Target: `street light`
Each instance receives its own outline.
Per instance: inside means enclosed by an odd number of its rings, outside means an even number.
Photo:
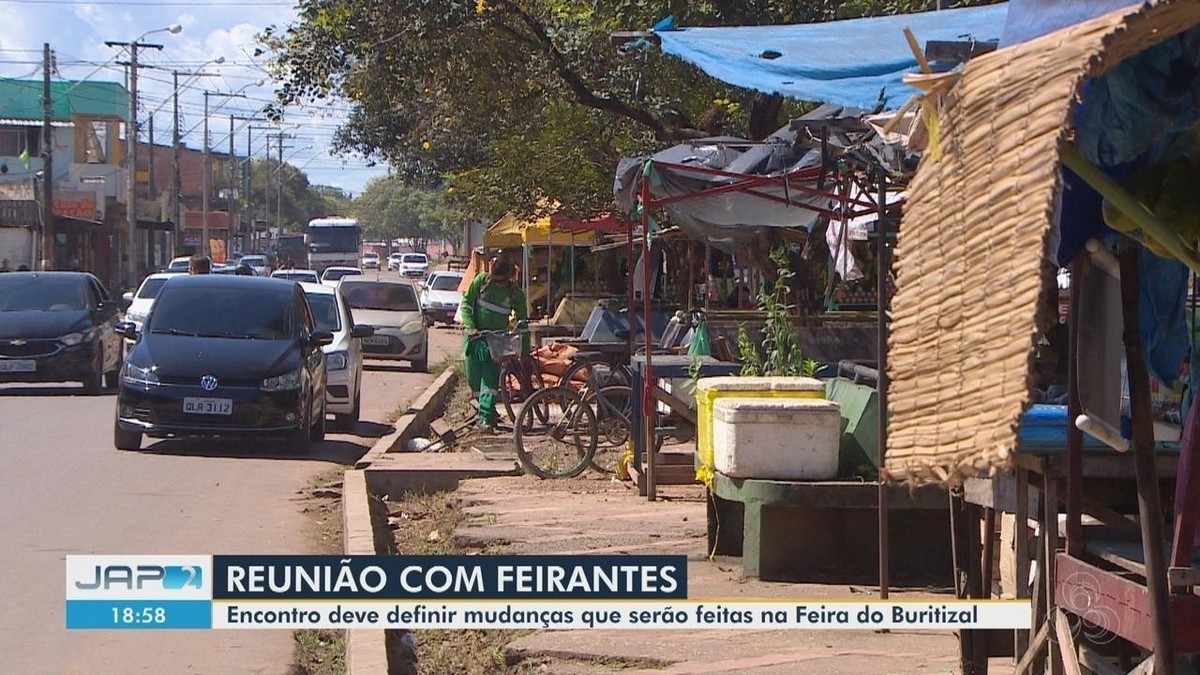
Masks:
[[[139,47],[146,47],[161,50],[163,45],[144,43],[140,41],[150,35],[162,32],[177,34],[183,30],[179,24],[171,24],[165,27],[148,31],[129,42],[105,41],[108,47],[126,47],[130,52],[129,71],[130,94],[129,117],[126,131],[127,153],[127,198],[126,211],[128,229],[126,243],[127,275],[127,288],[134,288],[137,283],[137,269],[135,256],[137,211],[136,192],[137,111],[138,100],[137,91],[138,64],[137,57]]]

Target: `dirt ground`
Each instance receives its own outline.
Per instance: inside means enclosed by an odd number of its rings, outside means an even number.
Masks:
[[[575,479],[544,481],[527,476],[465,480],[456,492],[399,500],[388,505],[401,553],[474,552],[484,554],[678,553],[689,557],[689,597],[720,598],[870,599],[875,588],[840,585],[768,583],[741,577],[740,558],[707,559],[705,497],[702,486],[661,486],[659,502],[648,502],[627,484],[594,474]],[[591,631],[420,631],[417,636],[421,675],[479,674],[528,675],[539,672],[560,675],[598,675],[602,673],[737,673],[741,675],[782,675],[796,673],[952,673],[957,671],[957,641],[951,633],[877,633],[869,631]],[[893,597],[946,597],[941,589],[892,589]]]

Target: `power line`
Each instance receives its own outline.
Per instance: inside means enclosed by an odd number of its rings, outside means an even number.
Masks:
[[[0,3],[35,5],[69,5],[73,6],[82,5],[105,6],[140,7],[194,7],[197,3],[191,2],[164,0],[137,1],[121,0],[0,0]],[[202,6],[275,7],[291,7],[294,3],[263,0],[233,1],[229,0],[217,0],[210,2],[205,2]]]

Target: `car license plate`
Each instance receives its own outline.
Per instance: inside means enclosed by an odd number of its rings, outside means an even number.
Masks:
[[[0,372],[36,372],[36,361],[32,360],[0,360]]]
[[[389,344],[389,340],[387,336],[371,336],[363,338],[363,344],[377,346],[385,346]]]
[[[232,399],[210,398],[192,398],[188,397],[183,400],[183,412],[190,414],[221,415],[231,415],[232,411],[233,403]]]

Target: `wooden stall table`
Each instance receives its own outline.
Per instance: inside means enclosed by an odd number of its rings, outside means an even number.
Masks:
[[[631,359],[632,380],[631,387],[635,400],[632,405],[631,424],[633,431],[633,460],[629,469],[640,494],[652,501],[656,499],[656,484],[690,484],[696,481],[693,456],[682,457],[666,455],[657,451],[646,453],[642,431],[643,425],[642,394],[647,366],[647,356],[635,354]],[[689,378],[694,365],[698,363],[700,377],[736,375],[741,372],[741,364],[719,361],[711,357],[694,357],[683,355],[652,355],[652,375],[656,381],[651,388],[653,399],[666,405],[692,423],[696,424],[696,410],[680,398],[658,386],[657,378]],[[655,465],[672,468],[656,476]]]

